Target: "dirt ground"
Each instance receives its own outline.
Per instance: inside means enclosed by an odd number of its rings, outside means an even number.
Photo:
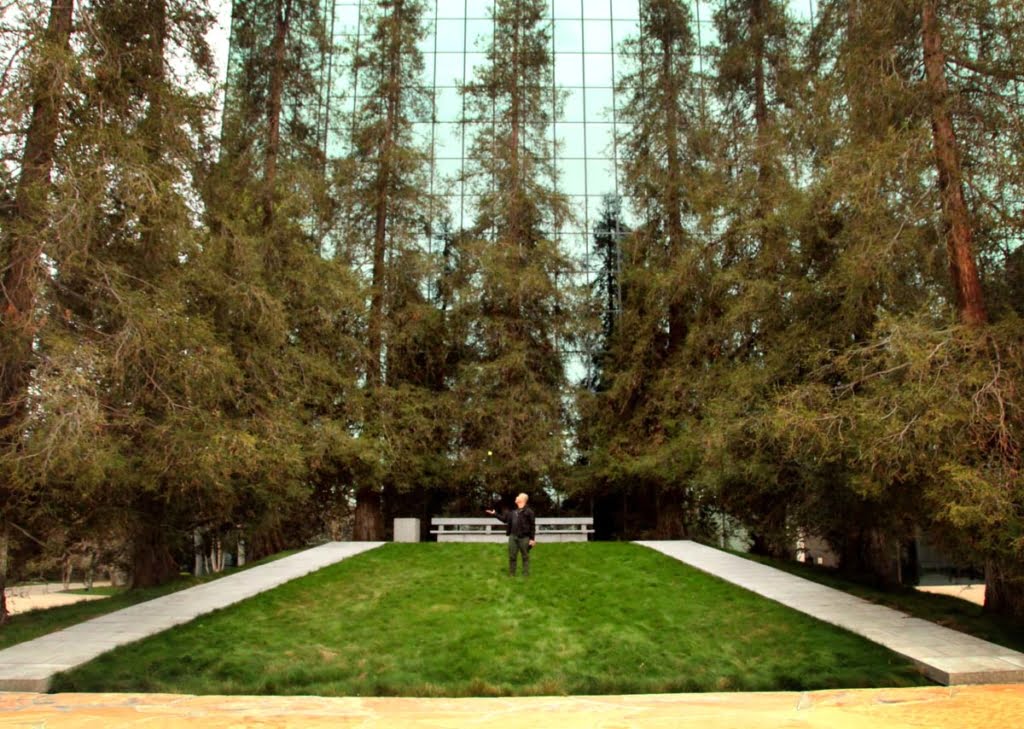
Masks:
[[[919,586],[917,590],[938,594],[949,595],[973,602],[979,605],[984,605],[984,600],[985,588],[984,584],[972,584],[970,585],[951,585],[929,586]]]
[[[7,588],[6,593],[8,608],[11,614],[17,614],[90,600],[105,599],[106,595],[69,594],[64,592],[64,586],[60,583],[47,583],[43,584],[19,586]],[[69,583],[70,589],[83,589],[85,584],[79,583]],[[110,582],[95,582],[94,587],[109,586]]]

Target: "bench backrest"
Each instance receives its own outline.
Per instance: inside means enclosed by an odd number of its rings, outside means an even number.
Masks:
[[[438,541],[501,541],[505,539],[505,524],[494,517],[435,517],[431,519],[432,528],[431,533],[437,536]],[[536,521],[538,541],[586,541],[593,532],[593,517],[538,517]]]
[[[433,525],[448,524],[477,524],[492,523],[496,522],[501,523],[496,517],[486,516],[488,517],[433,517],[431,521]],[[568,524],[573,523],[577,524],[582,523],[593,524],[593,517],[537,517],[537,523],[564,524]]]

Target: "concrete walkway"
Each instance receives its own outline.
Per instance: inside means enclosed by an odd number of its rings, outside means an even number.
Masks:
[[[1024,682],[1024,654],[905,614],[776,569],[690,541],[646,541],[637,543],[660,552],[710,574],[828,623],[841,627],[882,645],[912,661],[931,679],[943,684],[1012,683]]]
[[[560,729],[809,729],[995,729],[1024,726],[1024,686],[969,686],[767,693],[728,693],[613,696],[438,699],[412,698],[197,696],[158,694],[0,694],[0,726],[74,729],[173,728],[234,729],[238,727],[265,727],[390,729],[394,727],[417,729],[556,726]]]
[[[0,691],[47,691],[54,675],[85,663],[118,646],[145,638],[209,612],[226,607],[297,578],[381,545],[381,542],[333,542],[321,546],[114,612],[0,651]]]

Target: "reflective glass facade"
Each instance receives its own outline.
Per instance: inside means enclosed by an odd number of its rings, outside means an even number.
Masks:
[[[591,227],[604,194],[618,192],[615,138],[617,124],[615,83],[626,68],[618,52],[622,41],[639,33],[639,3],[643,0],[550,0],[552,54],[554,58],[554,82],[564,93],[564,109],[550,129],[560,174],[559,188],[573,200],[578,222],[559,233],[568,250],[580,259],[585,279],[590,268]],[[424,84],[434,92],[432,116],[417,121],[418,135],[433,152],[432,190],[443,196],[439,204],[448,205],[455,228],[471,221],[473,200],[457,181],[473,130],[473,123],[461,123],[463,104],[457,85],[472,80],[474,67],[485,63],[484,48],[492,32],[491,3],[479,0],[426,0],[430,31],[421,45],[425,61]],[[367,29],[361,19],[372,2],[328,2],[325,9],[327,24],[337,50],[325,70],[324,80],[332,101],[328,108],[351,110],[359,99],[359,82],[349,60]],[[718,1],[691,0],[696,35],[701,51],[694,59],[695,70],[702,71],[709,66],[704,49],[717,41],[712,17]],[[330,155],[345,155],[348,136],[343,115],[335,111],[322,122]],[[790,9],[795,18],[812,21],[817,0],[791,0]]]

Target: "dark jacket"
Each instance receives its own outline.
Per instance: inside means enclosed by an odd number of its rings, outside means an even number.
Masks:
[[[521,509],[511,510],[507,511],[500,515],[496,514],[498,519],[506,524],[506,535],[520,537],[528,537],[533,541],[536,536],[536,525],[534,512],[528,506]]]

